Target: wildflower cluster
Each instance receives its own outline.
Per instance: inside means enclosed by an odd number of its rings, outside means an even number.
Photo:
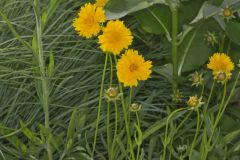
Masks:
[[[143,56],[139,55],[138,51],[132,49],[128,49],[131,45],[133,41],[133,37],[130,29],[126,27],[123,21],[117,20],[111,20],[106,22],[106,16],[103,8],[107,2],[107,0],[97,0],[95,4],[88,3],[83,6],[78,13],[78,17],[73,20],[73,26],[80,36],[87,38],[91,38],[98,35],[98,42],[102,51],[105,53],[109,53],[115,55],[120,55],[123,50],[125,50],[125,54],[123,54],[117,63],[117,72],[118,80],[124,84],[124,86],[130,86],[130,87],[138,85],[138,81],[143,80],[147,80],[150,76],[151,72],[152,62],[144,60]],[[105,21],[107,25],[103,25]],[[98,34],[101,32],[100,36]]]

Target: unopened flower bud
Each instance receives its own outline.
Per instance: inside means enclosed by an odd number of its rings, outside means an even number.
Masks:
[[[141,108],[141,104],[137,103],[133,103],[130,105],[130,109],[132,112],[136,112],[140,110]]]

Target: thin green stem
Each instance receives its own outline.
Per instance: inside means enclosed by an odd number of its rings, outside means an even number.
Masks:
[[[49,119],[49,81],[48,77],[46,73],[46,68],[44,56],[42,38],[42,28],[40,12],[40,6],[39,1],[35,1],[37,2],[34,5],[34,10],[36,21],[36,34],[33,35],[37,37],[35,37],[37,41],[37,48],[35,45],[35,48],[33,50],[34,54],[38,54],[37,58],[40,71],[41,79],[41,83],[42,89],[41,94],[42,94],[40,98],[44,110],[45,118],[45,127],[48,133],[47,135],[46,150],[47,148],[48,159],[51,160],[53,159],[53,156],[50,143],[49,136],[51,132],[50,130]]]
[[[114,134],[112,146],[111,151],[111,157],[112,155],[111,159],[113,159],[114,148],[115,146],[117,136],[118,126],[118,108],[116,100],[114,101],[115,111],[115,125]]]
[[[111,138],[111,134],[110,121],[110,115],[111,113],[110,108],[111,104],[109,99],[108,101],[107,116],[107,140],[108,152],[108,156],[110,160],[111,160],[112,155],[110,154],[112,153],[111,150],[111,144],[112,146],[111,142],[112,142]],[[110,80],[109,84],[110,82],[110,87],[112,87],[113,75],[113,67],[112,58],[111,54],[108,54],[110,62]]]
[[[196,140],[199,133],[200,121],[200,116],[198,108],[197,111],[197,126],[194,138],[192,143],[191,146],[189,154],[189,160],[192,160],[192,153],[195,146]]]
[[[171,7],[172,17],[172,42],[171,40],[172,48],[172,56],[173,72],[173,80],[172,85],[173,93],[174,95],[177,91],[178,85],[177,78],[178,80],[178,72],[177,74],[178,66],[177,67],[178,54],[177,56],[178,52],[177,38],[178,30],[178,12],[177,7]]]
[[[186,109],[187,108],[182,108],[178,109],[174,111],[169,115],[167,119],[165,133],[164,137],[163,152],[162,160],[165,160],[166,158],[166,148],[168,144],[170,141],[169,139],[168,141],[168,129],[169,121],[172,117],[172,115],[173,117],[175,113],[176,115],[176,113]]]
[[[109,160],[111,160],[111,137],[110,122],[110,101],[108,101],[107,114],[107,139],[108,153]]]
[[[108,58],[108,55],[106,55],[105,58],[104,66],[102,74],[102,78],[101,83],[100,93],[98,107],[97,116],[96,125],[94,138],[93,147],[92,153],[92,157],[94,157],[94,153],[96,145],[97,136],[98,132],[98,127],[100,119],[101,109],[102,100],[103,94],[104,83],[106,71]]]
[[[200,129],[202,125],[205,119],[205,118],[209,104],[212,97],[212,95],[215,85],[216,81],[214,80],[212,85],[211,88],[210,93],[208,97],[208,99],[206,105],[204,105],[203,114],[202,121],[201,119],[200,125]]]
[[[110,87],[112,87],[113,77],[113,65],[112,56],[113,55],[109,54],[110,64]]]
[[[208,141],[208,146],[209,146],[211,142],[217,126],[219,121],[221,117],[221,113],[223,109],[224,105],[223,107],[226,96],[227,88],[227,85],[225,81],[224,86],[223,95],[221,103],[219,107],[219,110],[216,118],[214,124],[213,129],[211,133],[210,137]]]
[[[202,88],[201,92],[200,97],[203,97],[204,92],[205,88],[205,86],[206,85],[202,84]]]
[[[123,112],[124,118],[126,131],[127,135],[127,139],[130,152],[132,158],[131,159],[131,160],[135,160],[134,152],[133,150],[131,136],[129,128],[129,126],[127,112],[127,111],[124,99],[122,86],[120,82],[119,85],[120,95],[121,101]],[[115,61],[115,63],[117,63],[117,59],[115,55],[114,57]]]
[[[211,131],[210,137],[207,142],[207,148],[205,148],[204,158],[205,157],[206,159],[209,151],[210,151],[209,148],[211,146],[211,142],[215,132],[217,126],[219,121],[221,118],[221,112],[224,106],[224,102],[226,97],[227,87],[226,83],[225,81],[224,86],[223,95],[221,103],[219,107],[219,110],[213,126],[212,133]]]
[[[137,126],[138,124],[139,129],[141,129],[140,120],[139,119],[138,112],[136,112]],[[139,160],[140,152],[140,147],[142,146],[138,145],[137,146],[137,160]]]

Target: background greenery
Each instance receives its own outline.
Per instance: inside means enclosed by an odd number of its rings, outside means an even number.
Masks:
[[[34,2],[30,0],[0,0],[0,121],[0,159],[6,160],[35,159],[47,159],[46,150],[46,136],[50,139],[55,159],[91,159],[91,152],[97,112],[96,108],[98,100],[104,56],[100,50],[96,39],[88,40],[80,38],[73,30],[72,21],[79,9],[86,1],[82,0],[41,0],[34,11]],[[123,18],[126,24],[134,32],[134,41],[133,48],[138,49],[145,58],[153,61],[154,69],[151,79],[139,85],[134,91],[133,100],[142,104],[141,117],[141,122],[144,140],[142,146],[142,159],[158,159],[162,151],[162,141],[167,115],[176,108],[171,108],[171,56],[170,44],[165,36],[171,31],[171,23],[169,19],[171,13],[164,1],[154,1],[134,0],[130,1],[110,0],[106,8],[109,18]],[[217,0],[209,1],[196,0],[192,1],[182,1],[179,11],[179,31],[186,35],[180,46],[179,59],[180,90],[183,94],[183,101],[179,103],[178,107],[184,106],[187,97],[199,91],[192,88],[187,76],[195,70],[206,70],[205,64],[211,54],[218,50],[218,46],[209,46],[204,39],[204,34],[208,31],[215,32],[219,39],[226,33],[225,51],[228,51],[237,63],[240,53],[239,47],[240,41],[239,32],[240,28],[239,17],[239,8],[240,4],[238,0],[226,1]],[[219,132],[219,141],[209,156],[211,160],[218,159],[240,159],[239,95],[236,91],[236,96],[229,106],[223,118]],[[180,151],[178,146],[187,146],[195,134],[196,115],[192,114],[180,129],[175,133],[177,126],[188,113],[183,112],[174,117],[177,123],[171,123],[173,130],[174,140],[168,148],[172,153],[171,159],[178,159],[186,150]],[[51,134],[44,127],[44,114],[41,84],[42,80],[39,61],[40,53],[35,50],[43,47],[43,59],[46,65],[45,71],[49,81],[49,110]],[[99,135],[97,141],[97,152],[94,159],[107,159],[106,134],[106,103],[102,107],[101,119],[99,127]],[[118,135],[117,146],[114,151],[116,160],[125,159],[126,152],[124,148],[126,141],[123,117],[120,109],[120,123],[121,128]],[[212,13],[218,11],[223,3],[227,3],[237,10],[235,14],[237,18],[225,23],[219,15],[211,16]],[[213,101],[212,112],[216,111],[219,95],[217,90]],[[206,72],[205,77],[207,90],[211,83],[211,73]],[[203,17],[199,16],[199,10],[206,2],[210,7],[205,10]],[[111,125],[114,125],[114,112],[112,108]],[[131,130],[136,117],[132,115],[132,121]],[[36,38],[41,33],[41,44]],[[199,151],[195,150],[194,154],[197,158]],[[107,81],[104,88],[108,88]],[[189,26],[194,27],[188,31]]]

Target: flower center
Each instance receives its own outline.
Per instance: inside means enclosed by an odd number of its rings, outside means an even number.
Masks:
[[[84,23],[89,26],[92,26],[94,23],[94,17],[92,16],[90,16],[84,20]]]
[[[218,72],[217,78],[219,81],[223,81],[226,80],[227,76],[225,72],[220,72],[219,74]]]
[[[232,10],[228,8],[225,8],[223,12],[224,17],[231,17],[233,14]]]
[[[134,64],[131,64],[129,68],[131,73],[132,72],[133,72],[137,70],[138,68],[138,66],[137,65],[133,63]]]

